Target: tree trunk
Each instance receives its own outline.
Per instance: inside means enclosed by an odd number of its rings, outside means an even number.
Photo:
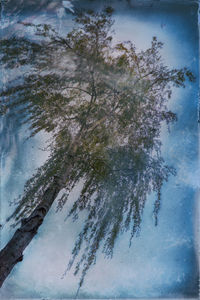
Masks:
[[[23,251],[29,244],[33,238],[37,233],[38,228],[41,226],[46,215],[51,207],[59,192],[64,186],[55,178],[54,182],[48,187],[44,193],[41,201],[28,218],[21,220],[21,228],[17,229],[10,241],[7,244],[0,252],[0,288],[7,277],[15,265],[19,262],[23,260]]]

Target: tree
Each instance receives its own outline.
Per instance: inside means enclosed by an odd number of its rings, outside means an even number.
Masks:
[[[75,16],[76,28],[63,37],[52,26],[45,24],[22,24],[26,27],[34,29],[35,38],[15,36],[1,40],[1,63],[9,69],[20,68],[21,76],[14,79],[1,91],[2,111],[11,113],[13,109],[19,113],[22,121],[30,124],[31,136],[43,130],[50,133],[51,137],[49,143],[50,157],[25,185],[24,193],[11,217],[20,225],[12,238],[0,253],[0,284],[2,284],[17,262],[23,260],[23,252],[34,236],[60,191],[64,191],[63,196],[58,199],[58,209],[62,209],[72,188],[82,179],[84,180],[83,188],[68,214],[75,220],[83,209],[88,212],[83,228],[76,241],[68,267],[70,270],[76,258],[75,275],[81,270],[80,288],[90,266],[95,263],[97,251],[101,248],[107,257],[112,257],[115,243],[119,234],[130,229],[130,244],[134,235],[139,233],[143,210],[148,194],[154,191],[157,195],[154,206],[155,223],[157,224],[157,217],[160,205],[162,185],[175,170],[165,164],[161,154],[160,130],[163,122],[170,123],[176,120],[176,115],[166,107],[171,95],[173,86],[183,87],[187,76],[192,82],[195,78],[188,69],[169,69],[163,62],[159,51],[163,44],[153,37],[150,49],[138,51],[131,41],[114,44],[112,40],[112,10],[110,6],[101,12],[88,11]],[[84,249],[82,256],[76,259],[83,247]]]

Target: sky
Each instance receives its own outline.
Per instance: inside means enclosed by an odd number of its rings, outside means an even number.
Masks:
[[[170,109],[176,112],[178,117],[177,123],[172,126],[169,133],[165,127],[162,131],[163,155],[167,162],[175,167],[177,171],[176,177],[170,177],[168,183],[164,184],[162,191],[162,202],[157,227],[154,226],[153,211],[154,195],[150,195],[145,207],[140,236],[133,239],[132,245],[129,249],[129,235],[125,234],[119,237],[111,260],[105,259],[100,252],[97,257],[97,263],[89,271],[84,284],[79,293],[79,298],[168,298],[197,297],[198,266],[197,261],[197,191],[199,187],[198,134],[197,111],[198,101],[198,77],[196,83],[187,83],[186,89],[174,89],[172,98],[169,104]],[[83,215],[76,224],[70,220],[64,221],[68,210],[73,200],[80,190],[80,184],[72,191],[69,201],[61,212],[55,213],[56,203],[52,207],[37,235],[24,252],[24,259],[21,263],[17,264],[5,282],[0,292],[1,298],[5,299],[14,298],[74,298],[78,285],[79,279],[70,272],[63,276],[70,256],[74,241],[81,228]],[[164,44],[162,55],[167,65],[174,67],[189,67],[198,76],[198,44],[197,5],[175,4],[159,1],[148,2],[148,5],[142,5],[142,1],[135,1],[132,5],[126,1],[115,1],[114,25],[116,41],[132,40],[137,48],[145,49],[149,46],[153,36],[157,36]],[[1,120],[1,143],[2,149],[1,166],[2,170],[1,189],[1,222],[3,226],[1,237],[1,247],[3,247],[12,235],[13,231],[4,221],[14,208],[9,202],[23,192],[23,185],[35,170],[46,158],[48,154],[40,150],[45,144],[46,135],[40,134],[33,139],[25,140],[28,132],[26,127],[18,125],[17,120],[18,116],[12,117],[3,116]],[[12,14],[8,15],[8,7],[3,12],[3,25],[4,33],[16,28],[16,23],[19,18],[36,22],[55,22],[61,32],[72,27],[72,15],[75,10],[84,6],[94,7],[103,4],[103,1],[77,1],[50,1],[48,5],[45,1],[41,1],[41,7],[37,10],[31,10],[31,1],[20,5],[23,9],[19,11],[13,6]],[[4,69],[0,78],[8,76]]]

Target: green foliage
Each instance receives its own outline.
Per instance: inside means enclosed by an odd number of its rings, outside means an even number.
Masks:
[[[58,202],[58,209],[62,209],[73,186],[83,178],[84,184],[81,194],[75,201],[69,215],[76,219],[83,209],[88,211],[88,216],[74,247],[68,268],[71,268],[81,249],[84,248],[83,254],[79,259],[75,268],[75,275],[81,269],[80,287],[90,266],[95,263],[97,252],[101,247],[106,256],[112,257],[114,245],[119,234],[130,229],[130,240],[139,233],[144,207],[148,194],[154,191],[157,195],[154,208],[156,224],[161,198],[161,187],[171,174],[175,174],[174,168],[166,166],[161,154],[160,132],[163,122],[170,123],[176,120],[176,115],[167,108],[168,99],[172,97],[172,86],[183,87],[187,76],[193,82],[193,74],[187,69],[171,69],[164,65],[160,53],[163,44],[153,37],[151,47],[146,50],[138,51],[131,41],[115,44],[112,40],[112,9],[108,8],[102,12],[96,13],[91,11],[78,15],[75,20],[77,27],[64,37],[59,35],[50,25],[42,25],[24,24],[24,26],[31,27],[35,30],[36,39],[14,37],[0,41],[1,63],[9,69],[21,68],[21,77],[12,79],[7,88],[0,95],[4,102],[4,108],[17,109],[24,122],[29,123],[32,135],[44,130],[51,133],[50,149],[52,154],[49,159],[27,183],[22,197],[12,217],[18,220],[30,214],[41,199],[45,189],[57,178],[66,192]],[[72,165],[72,170],[67,179],[63,179],[68,165]]]

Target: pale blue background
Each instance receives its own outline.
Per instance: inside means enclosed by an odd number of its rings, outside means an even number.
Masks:
[[[197,233],[196,229],[197,211],[197,190],[199,186],[198,145],[198,130],[197,115],[198,93],[198,78],[195,84],[187,83],[187,89],[175,89],[169,107],[178,114],[178,122],[172,126],[170,134],[164,126],[162,133],[163,147],[163,154],[167,162],[177,168],[177,177],[171,177],[168,183],[162,188],[162,203],[158,226],[154,227],[153,210],[154,195],[149,197],[143,219],[140,237],[133,239],[132,248],[128,248],[129,240],[129,235],[125,234],[118,239],[112,260],[106,260],[99,253],[96,265],[89,270],[84,286],[80,289],[79,297],[99,298],[110,297],[186,297],[197,296],[198,267],[197,262]],[[77,223],[63,222],[69,207],[80,189],[81,183],[73,192],[67,205],[61,213],[55,213],[56,204],[51,210],[36,237],[25,251],[24,260],[16,266],[5,282],[0,292],[2,297],[7,298],[13,297],[21,299],[25,297],[36,298],[44,297],[49,298],[61,298],[74,297],[78,284],[79,278],[73,276],[72,272],[61,278],[66,268],[75,239],[81,227],[83,215]],[[125,1],[115,1],[115,40],[133,40],[138,48],[144,49],[148,47],[153,36],[157,36],[164,44],[162,54],[167,64],[173,67],[180,67],[187,66],[198,76],[198,42],[197,5],[177,5],[159,1],[148,2],[147,6],[142,5],[142,1],[138,1],[139,5],[130,5]],[[17,125],[17,118],[3,117],[1,121],[1,142],[2,150],[1,165],[2,169],[1,190],[1,219],[3,225],[1,247],[5,245],[13,231],[9,229],[9,224],[4,224],[6,218],[14,208],[7,203],[23,191],[23,185],[36,168],[45,160],[48,154],[38,149],[44,146],[46,135],[40,134],[30,141],[25,141],[26,128]],[[25,7],[21,12],[10,18],[4,10],[4,34],[16,28],[16,22],[19,18],[39,22],[47,21],[57,23],[60,31],[69,30],[72,25],[70,11],[63,8],[68,6],[67,2],[51,1],[51,5],[45,7],[38,12],[33,14],[31,10]],[[80,1],[74,1],[72,9],[85,5],[97,7],[100,2]],[[8,78],[8,71],[3,70],[1,77]]]

